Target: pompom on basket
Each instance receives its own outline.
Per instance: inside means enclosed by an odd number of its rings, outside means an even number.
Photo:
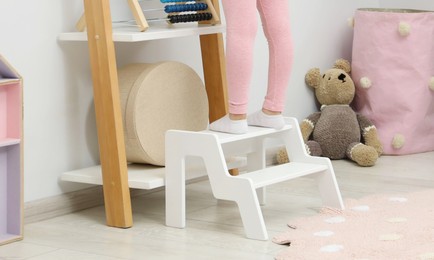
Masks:
[[[358,9],[355,14],[354,21],[354,32],[352,62],[352,77],[357,87],[354,105],[356,111],[363,114],[372,120],[378,131],[385,154],[396,155],[425,152],[434,150],[434,12],[430,11],[395,9]]]

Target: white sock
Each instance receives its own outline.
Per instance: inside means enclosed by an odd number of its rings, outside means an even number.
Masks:
[[[231,120],[228,115],[226,115],[210,124],[209,129],[213,131],[229,133],[234,134],[242,134],[247,133],[248,129],[247,121],[246,119],[242,120]]]
[[[248,116],[247,119],[248,125],[255,126],[265,127],[269,128],[280,129],[284,127],[285,123],[283,116],[279,114],[280,115],[269,115],[265,114],[262,110],[260,110]]]

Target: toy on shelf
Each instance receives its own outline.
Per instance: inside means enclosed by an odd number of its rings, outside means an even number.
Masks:
[[[195,22],[199,22],[212,24],[216,24],[220,22],[218,15],[212,4],[211,0],[196,0],[192,1],[178,0],[160,0],[161,3],[166,5],[162,8],[141,9],[140,0],[127,0],[131,11],[134,17],[134,20],[114,21],[116,23],[128,24],[134,22],[141,32],[146,31],[149,27],[148,23],[165,21],[170,24]],[[83,14],[75,26],[78,31],[84,31],[86,26],[85,15]],[[159,12],[162,11],[166,14],[164,17],[148,18],[145,17],[145,13]]]
[[[148,22],[157,21],[166,21],[173,24],[176,23],[192,22],[199,21],[208,21],[212,19],[213,15],[209,12],[197,12],[200,11],[205,11],[208,9],[208,5],[205,3],[189,3],[185,4],[181,3],[182,4],[173,4],[167,5],[163,8],[155,9],[144,9],[143,12],[163,11],[168,14],[166,18],[159,18],[147,19]],[[189,13],[179,14],[183,12],[187,12]],[[190,13],[194,11],[196,13]]]
[[[124,129],[127,162],[149,164],[161,166],[165,166],[165,132],[172,129],[195,131],[201,131],[207,129],[209,113],[207,95],[203,82],[194,70],[185,64],[173,61],[166,61],[155,63],[141,63],[129,64],[119,69],[119,87]]]
[[[351,70],[350,62],[340,59],[335,62],[334,67],[321,74],[320,69],[316,68],[309,70],[305,77],[307,85],[313,88],[317,99],[321,106],[321,111],[311,114],[300,124],[301,132],[309,154],[313,156],[323,156],[332,159],[342,159],[347,158],[355,162],[361,166],[373,166],[378,158],[382,153],[382,146],[378,137],[376,128],[369,119],[362,115],[355,112],[350,105],[354,98],[355,94],[355,85],[349,74]],[[278,155],[279,161],[285,161],[286,158],[279,151]]]

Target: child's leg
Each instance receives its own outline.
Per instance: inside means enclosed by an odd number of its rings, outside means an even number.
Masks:
[[[281,112],[283,111],[285,103],[285,96],[289,81],[292,66],[293,52],[292,40],[290,27],[289,8],[288,0],[257,0],[257,6],[260,13],[263,27],[265,35],[268,41],[269,49],[269,60],[268,83],[267,93],[264,101],[263,108],[270,111]]]
[[[286,89],[288,85],[292,63],[293,52],[290,25],[288,0],[257,0],[257,6],[260,13],[264,32],[269,44],[269,61],[268,82],[267,93],[263,105],[262,110],[253,114],[248,117],[248,124],[253,125],[280,129],[285,123],[281,113],[284,110]]]
[[[227,76],[228,90],[229,114],[246,114],[253,67],[253,56],[254,44],[258,25],[256,1],[252,0],[222,0],[223,7],[226,21],[226,58]]]
[[[254,42],[258,25],[256,2],[253,0],[222,0],[223,7],[226,21],[226,61],[227,73],[229,114],[210,124],[209,130],[238,134],[242,134],[248,131],[246,118],[248,99],[253,67],[253,54]]]

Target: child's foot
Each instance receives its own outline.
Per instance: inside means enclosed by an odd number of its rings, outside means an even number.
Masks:
[[[284,127],[285,123],[283,116],[281,114],[271,115],[266,114],[261,110],[252,114],[247,117],[247,121],[248,125],[255,126],[265,127],[269,128],[280,129]]]
[[[228,115],[227,115],[210,124],[209,129],[210,130],[219,132],[223,132],[233,134],[242,134],[247,133],[248,129],[247,121],[246,119],[238,120],[231,120]]]

